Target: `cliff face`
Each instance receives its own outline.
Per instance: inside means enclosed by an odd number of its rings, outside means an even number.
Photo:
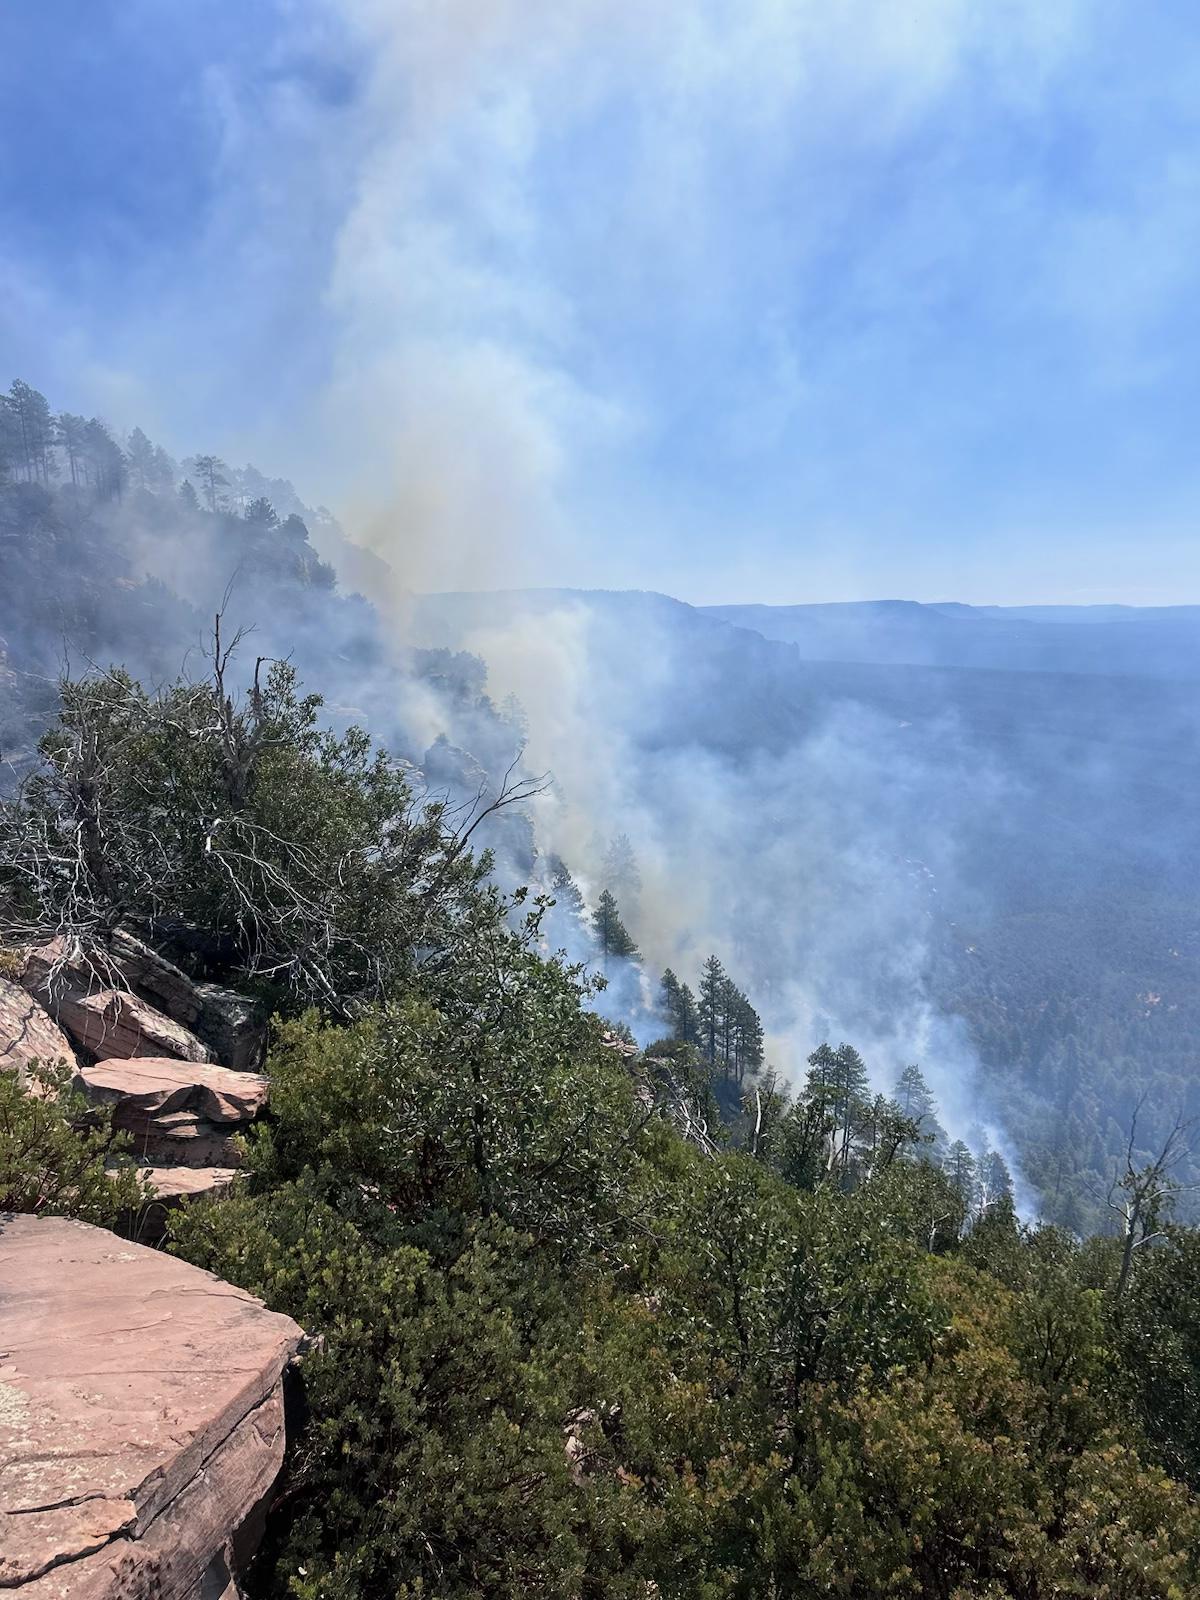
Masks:
[[[78,1222],[20,1216],[0,1218],[0,1585],[28,1600],[212,1600],[237,1594],[236,1573],[258,1541],[261,1519],[284,1452],[283,1374],[301,1344],[301,1329],[248,1295],[168,1256]]]

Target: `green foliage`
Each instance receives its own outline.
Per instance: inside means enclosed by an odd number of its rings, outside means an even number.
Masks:
[[[314,1014],[282,1027],[273,1061],[273,1107],[279,1123],[258,1156],[273,1181],[289,1181],[313,1168],[339,1206],[357,1207],[362,1186],[395,1214],[412,1217],[420,1243],[440,1255],[457,1249],[467,1223],[497,1215],[564,1259],[626,1239],[639,1212],[637,1140],[648,1115],[635,1101],[630,1076],[600,1043],[598,1023],[579,1008],[579,991],[571,974],[529,950],[526,933],[492,925],[438,982],[436,999],[418,992],[347,1030],[325,1028]]]
[[[1157,1456],[1167,1470],[1195,1489],[1200,1489],[1200,1293],[1200,1232],[1171,1228],[1165,1241],[1142,1256],[1116,1313],[1115,1341],[1119,1368],[1130,1394],[1133,1409]]]
[[[111,1117],[90,1108],[85,1098],[72,1087],[72,1072],[63,1064],[35,1064],[26,1072],[0,1071],[0,1211],[69,1217],[109,1226],[125,1212],[136,1209],[142,1198],[131,1163],[125,1158],[129,1141],[111,1130]]]
[[[1189,1493],[1141,1458],[1113,1354],[1106,1275],[1062,1233],[1022,1234],[1003,1206],[982,1215],[959,1252],[954,1183],[927,1161],[894,1160],[857,1186],[796,1187],[763,1152],[704,1155],[639,1106],[621,1061],[599,1046],[572,975],[537,957],[537,910],[522,929],[492,933],[435,998],[417,992],[346,1029],[309,1016],[282,1027],[272,1061],[275,1121],[253,1148],[251,1185],[238,1196],[191,1209],[178,1225],[175,1248],[290,1312],[323,1341],[304,1369],[311,1419],[295,1449],[254,1592],[357,1600],[386,1595],[817,1596],[892,1597],[1098,1595],[1183,1600],[1200,1580],[1200,1525]],[[839,1107],[854,1071],[850,1056],[814,1068]],[[820,1115],[824,1102],[810,1099],[784,1112]]]
[[[701,975],[698,1004],[690,989],[668,969],[661,983],[662,1008],[678,1040],[697,1043],[713,1071],[740,1086],[748,1073],[758,1072],[764,1064],[764,1034],[760,1018],[748,998],[727,975],[715,954],[707,959]]]
[[[1200,1513],[1185,1480],[1194,1476],[1195,1248],[1185,1233],[1132,1255],[1122,1294],[1122,1250],[1018,1227],[1002,1162],[964,1146],[933,1162],[920,1084],[902,1080],[907,1106],[877,1095],[854,1048],[821,1046],[794,1100],[766,1074],[747,1096],[742,1150],[697,1135],[691,1072],[737,1067],[739,993],[715,957],[704,966],[696,1033],[639,1062],[607,1048],[581,972],[541,954],[550,898],[503,903],[439,809],[415,809],[402,773],[356,732],[334,739],[282,667],[235,701],[219,653],[214,681],[150,696],[120,673],[70,687],[40,775],[2,816],[0,888],[34,915],[100,929],[110,920],[196,923],[288,1012],[273,1040],[271,1117],[249,1143],[245,1183],[176,1217],[172,1248],[292,1314],[318,1341],[303,1363],[308,1420],[295,1434],[250,1593],[267,1600],[589,1596],[629,1599],[1042,1600],[1051,1596],[1184,1600],[1200,1586]],[[0,1078],[0,1166],[10,1203],[112,1216],[122,1193],[103,1172],[112,1141],[56,1083],[51,1099],[28,1096]],[[679,984],[663,993],[684,1014]]]
[[[606,969],[609,959],[637,959],[639,952],[635,942],[622,922],[616,900],[610,890],[606,889],[601,892],[592,919],[592,930],[596,946]]]
[[[229,658],[219,647],[214,678],[149,694],[122,671],[63,685],[60,721],[42,742],[43,764],[16,802],[0,806],[0,898],[15,907],[9,926],[62,926],[87,936],[123,919],[147,929],[178,923],[204,928],[213,957],[235,981],[252,982],[289,1010],[317,1001],[333,1013],[380,995],[423,963],[446,964],[464,931],[501,915],[497,898],[484,888],[488,860],[473,860],[445,825],[442,806],[416,807],[403,772],[357,728],[338,738],[318,727],[319,698],[300,696],[292,668],[277,662],[236,702],[223,681]]]

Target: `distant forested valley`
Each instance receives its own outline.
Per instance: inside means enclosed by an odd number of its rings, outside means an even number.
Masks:
[[[414,597],[403,593],[405,529],[397,530],[390,566],[350,543],[329,511],[304,505],[291,484],[202,452],[177,462],[138,429],[119,439],[102,421],[59,413],[34,388],[15,382],[0,407],[0,755],[7,785],[16,786],[56,705],[58,677],[121,664],[149,684],[201,666],[218,610],[228,635],[249,627],[245,654],[286,658],[324,694],[331,727],[362,723],[454,805],[489,804],[509,784],[550,779],[548,798],[497,812],[482,828],[501,879],[558,894],[550,937],[607,973],[609,1014],[642,1042],[676,1029],[659,987],[664,968],[697,983],[705,960],[719,951],[749,1012],[753,1069],[797,1080],[820,1043],[858,1042],[889,1091],[909,1062],[920,1062],[956,1132],[982,1152],[999,1137],[1029,1207],[1081,1234],[1110,1225],[1105,1196],[1131,1138],[1144,1156],[1200,1111],[1200,826],[1192,799],[1200,779],[1200,619],[1189,609],[1021,612],[888,602],[852,607],[691,607],[658,595],[555,591]],[[489,679],[489,642],[506,659],[561,617],[572,620],[569,668],[585,686],[570,703],[570,760],[543,733],[536,698]],[[1177,1171],[1185,1214],[1200,1167],[1189,1155]],[[738,1117],[744,1062],[725,1109]],[[631,859],[614,866],[614,840]]]
[[[0,1212],[69,1217],[137,1237],[168,1172],[146,1143],[202,1131],[232,1165],[197,1170],[154,1242],[295,1320],[304,1338],[258,1554],[238,1582],[251,1600],[377,1600],[545,1595],[564,1600],[1052,1600],[1187,1600],[1200,1586],[1200,1350],[1197,1097],[1196,712],[1191,655],[1126,642],[1155,620],[1030,618],[864,606],[851,618],[725,618],[660,595],[562,591],[420,596],[404,591],[405,529],[380,562],[285,482],[203,453],[175,462],[145,435],[62,413],[21,382],[0,403]],[[257,1108],[233,1132],[173,1111],[154,1121],[88,1091],[115,1068],[247,1092]],[[248,1022],[263,1073],[219,1065],[149,995]],[[88,1032],[96,1002],[194,1056],[101,1058],[112,1031]]]

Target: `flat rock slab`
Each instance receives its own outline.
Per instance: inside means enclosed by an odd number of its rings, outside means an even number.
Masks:
[[[242,1124],[250,1121],[266,1107],[270,1080],[264,1075],[158,1057],[107,1060],[80,1069],[77,1076],[83,1090],[94,1104],[116,1105],[118,1118],[135,1114],[158,1117],[189,1111],[213,1124]]]
[[[154,1594],[164,1600],[191,1600],[205,1575],[220,1575],[238,1530],[255,1512],[278,1472],[284,1448],[281,1376],[303,1337],[295,1323],[207,1273],[83,1223],[21,1216],[0,1218],[0,1588],[12,1588],[28,1600],[108,1600]]]
[[[181,1204],[199,1198],[218,1198],[242,1175],[233,1167],[164,1166],[154,1165],[137,1168],[137,1176],[144,1189],[144,1200],[135,1214],[131,1214],[121,1231],[123,1236],[135,1238],[139,1243],[152,1245],[161,1242],[167,1231],[170,1212]]]
[[[61,1061],[74,1065],[74,1049],[66,1035],[53,1020],[41,1004],[19,984],[0,977],[0,1070],[23,1070],[35,1061],[48,1065]]]
[[[240,1174],[236,1168],[175,1166],[151,1166],[138,1169],[138,1175],[148,1190],[161,1200],[175,1200],[215,1194],[227,1188]]]

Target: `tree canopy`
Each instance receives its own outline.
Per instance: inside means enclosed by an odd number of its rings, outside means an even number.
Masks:
[[[1017,1222],[998,1155],[957,1141],[939,1156],[924,1081],[904,1073],[894,1100],[873,1090],[869,1065],[849,1043],[820,1045],[793,1093],[765,1073],[746,1073],[746,1112],[717,1138],[680,1116],[672,1066],[695,1058],[717,1082],[736,1074],[748,1003],[714,956],[703,966],[693,1041],[676,1038],[677,1063],[612,1048],[584,970],[545,951],[550,896],[501,895],[444,809],[416,804],[404,772],[361,733],[333,736],[287,666],[263,666],[235,693],[231,658],[218,642],[209,678],[152,693],[119,672],[68,684],[38,771],[0,812],[0,902],[6,939],[51,924],[100,942],[118,924],[202,945],[203,959],[276,999],[271,1115],[250,1140],[242,1185],[177,1215],[171,1247],[293,1316],[317,1339],[303,1366],[305,1405],[249,1587],[264,1600],[371,1600],[529,1596],[1023,1600],[1061,1595],[1184,1600],[1200,1586],[1200,1480],[1194,1422],[1200,1355],[1195,1314],[1196,1235],[1171,1223],[1168,1187],[1144,1195],[1132,1250],[1118,1234],[1089,1241]],[[103,1206],[105,1138],[65,1104],[49,1112],[0,1083],[0,1170],[9,1204]],[[683,1035],[690,1014],[679,978],[664,975],[663,1003]]]

